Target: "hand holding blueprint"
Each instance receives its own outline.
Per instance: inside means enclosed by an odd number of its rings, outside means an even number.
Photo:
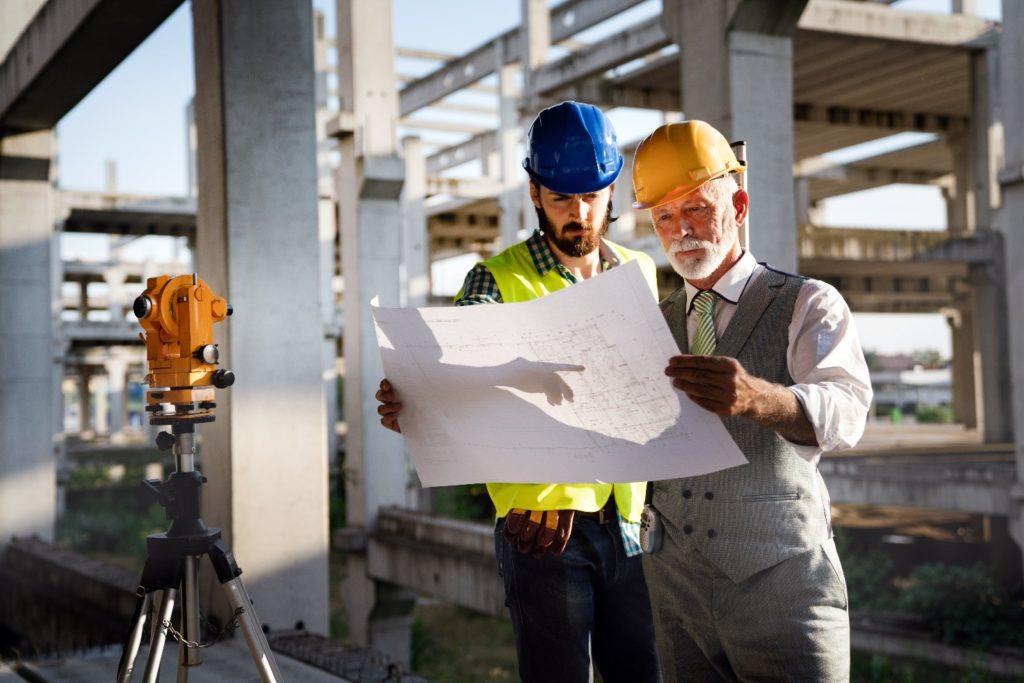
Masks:
[[[385,374],[402,402],[401,427],[424,487],[482,482],[536,483],[621,482],[665,479],[705,474],[747,462],[717,416],[701,408],[672,386],[664,371],[669,358],[680,353],[636,263],[632,262],[547,296],[525,303],[413,309],[372,308]]]

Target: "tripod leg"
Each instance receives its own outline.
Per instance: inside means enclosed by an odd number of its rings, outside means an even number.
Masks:
[[[169,625],[177,591],[173,589],[167,589],[163,591],[163,598],[158,612],[155,616],[155,627],[143,679],[144,683],[156,683],[159,675],[160,662],[168,633],[167,623]]]
[[[268,643],[258,620],[250,598],[240,578],[236,578],[222,584],[226,592],[228,600],[234,611],[238,613],[238,620],[252,658],[257,667],[262,683],[277,683],[282,680]]]
[[[199,595],[198,583],[199,557],[187,556],[184,564],[183,591],[181,605],[181,617],[182,633],[188,641],[197,643],[201,641]],[[179,651],[179,666],[183,668],[201,665],[200,651],[196,648],[183,645]]]
[[[151,593],[143,593],[139,598],[132,619],[128,636],[124,645],[118,668],[117,683],[130,683],[135,663],[142,639],[145,625],[146,617],[152,602]]]

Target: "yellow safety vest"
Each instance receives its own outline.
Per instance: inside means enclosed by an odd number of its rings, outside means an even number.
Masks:
[[[613,490],[620,514],[629,521],[639,522],[644,502],[646,482],[595,484],[588,483],[558,484],[486,483],[487,489],[499,517],[503,517],[513,508],[536,510],[570,509],[592,512],[599,510],[606,504]],[[543,277],[538,273],[526,242],[520,242],[483,262],[495,279],[504,302],[511,303],[531,300],[568,287],[570,283],[552,267]],[[637,260],[656,300],[657,298],[656,267],[652,259],[642,252],[631,250],[604,240],[622,263]]]

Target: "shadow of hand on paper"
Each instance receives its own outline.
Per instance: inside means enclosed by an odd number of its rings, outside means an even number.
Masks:
[[[500,365],[480,369],[481,381],[491,386],[512,388],[528,394],[544,394],[549,405],[561,405],[564,401],[573,402],[574,395],[571,387],[558,372],[583,372],[586,367],[579,365],[538,361],[531,361],[521,357]]]

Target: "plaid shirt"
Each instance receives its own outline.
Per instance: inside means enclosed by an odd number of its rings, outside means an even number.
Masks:
[[[502,297],[495,278],[483,263],[478,263],[466,276],[460,295],[455,302],[456,306],[469,305],[503,303]],[[579,281],[555,256],[539,229],[525,241],[538,273],[541,277],[554,268],[570,285]],[[618,513],[618,520],[624,549],[628,558],[641,553],[639,541],[640,523],[629,522]],[[599,248],[602,261],[602,271],[619,265],[619,259],[602,240]]]

